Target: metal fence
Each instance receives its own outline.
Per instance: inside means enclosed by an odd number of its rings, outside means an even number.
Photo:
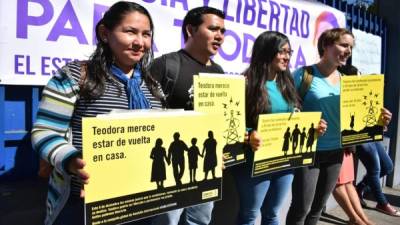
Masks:
[[[383,20],[383,19],[369,12],[363,7],[356,5],[349,5],[346,1],[338,0],[317,0],[320,2],[335,8],[346,13],[346,19],[347,27],[350,31],[354,28],[376,35],[380,36],[382,40],[382,49],[381,62],[383,62],[381,66],[381,72],[385,75],[386,55],[386,45],[387,29],[386,25]]]

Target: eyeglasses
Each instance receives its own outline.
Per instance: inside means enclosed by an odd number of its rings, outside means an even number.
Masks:
[[[277,51],[279,52],[278,53],[281,55],[288,55],[289,57],[293,55],[293,50],[289,49],[281,49]]]

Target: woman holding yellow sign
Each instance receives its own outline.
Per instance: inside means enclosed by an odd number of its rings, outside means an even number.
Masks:
[[[255,130],[257,126],[259,114],[266,113],[292,112],[297,105],[299,104],[294,84],[289,69],[289,62],[292,52],[289,40],[284,34],[273,31],[266,31],[258,36],[254,44],[249,68],[244,72],[248,82],[246,93],[246,119],[247,127],[252,128],[249,141],[253,151],[257,150],[260,146],[261,139]],[[237,225],[254,224],[254,223],[261,209],[262,219],[261,225],[272,224],[278,224],[278,211],[291,186],[293,176],[292,169],[251,178],[251,172],[254,154],[251,150],[246,150],[246,163],[237,166],[233,168],[240,199],[240,206]]]
[[[85,224],[84,217],[83,185],[88,183],[89,175],[85,170],[85,162],[81,159],[82,151],[82,117],[93,117],[99,114],[107,113],[114,109],[128,109],[161,108],[160,100],[163,96],[159,85],[148,74],[148,67],[153,58],[152,46],[153,42],[153,23],[150,15],[146,9],[137,3],[120,1],[111,6],[96,26],[97,47],[87,62],[73,62],[68,64],[56,73],[44,89],[42,99],[32,133],[32,140],[33,146],[40,156],[54,167],[49,183],[49,191],[47,203],[47,213],[45,224]],[[72,135],[68,135],[69,131]]]
[[[321,111],[323,119],[327,121],[328,128],[324,134],[318,139],[316,156],[314,165],[296,169],[294,173],[294,178],[292,186],[292,201],[286,220],[286,225],[316,225],[318,221],[324,206],[336,184],[341,166],[343,157],[343,151],[340,140],[340,105],[339,101],[340,91],[340,81],[341,73],[337,70],[339,66],[345,65],[347,60],[351,55],[354,44],[354,37],[351,32],[343,28],[333,28],[322,33],[318,40],[318,52],[320,56],[320,61],[314,65],[301,68],[294,72],[294,80],[297,88],[298,86],[303,99],[302,106],[303,111]],[[312,74],[312,78],[309,87],[303,95],[301,91],[307,76],[306,74]]]

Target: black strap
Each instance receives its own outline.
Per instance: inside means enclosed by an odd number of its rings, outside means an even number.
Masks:
[[[167,98],[167,99],[169,103],[169,100],[172,95],[177,79],[179,78],[180,62],[179,54],[177,52],[173,52],[171,53],[165,54],[162,56],[165,60],[165,73],[162,80],[162,88]]]

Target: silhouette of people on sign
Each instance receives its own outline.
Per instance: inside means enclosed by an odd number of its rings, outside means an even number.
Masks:
[[[184,151],[188,151],[188,148],[186,144],[181,140],[179,140],[180,136],[179,132],[175,132],[173,136],[174,140],[170,145],[168,151],[168,160],[172,162],[173,172],[175,180],[177,186],[181,186],[182,184],[181,179],[183,175],[185,166],[184,153]]]
[[[199,148],[196,146],[197,140],[196,138],[192,138],[191,141],[192,146],[189,148],[188,153],[189,168],[190,176],[190,183],[197,182],[196,179],[196,171],[198,167],[198,156],[204,157],[200,154]]]
[[[291,135],[290,131],[290,127],[287,127],[287,129],[285,133],[284,134],[284,138],[283,136],[284,140],[282,150],[284,152],[284,156],[287,156],[287,152],[289,149],[289,142]]]
[[[354,125],[355,113],[351,114],[350,115],[350,127],[352,131],[354,127]]]
[[[208,139],[205,140],[203,145],[204,147],[202,153],[204,157],[204,165],[203,169],[205,173],[204,181],[205,180],[207,180],[208,172],[211,171],[213,179],[215,179],[215,167],[217,166],[217,162],[216,149],[217,143],[213,136],[213,132],[209,130],[208,135]]]
[[[151,182],[156,182],[157,186],[157,189],[161,189],[164,188],[163,183],[166,178],[166,169],[165,165],[164,160],[169,164],[170,164],[170,162],[167,157],[165,148],[161,146],[163,143],[162,139],[159,138],[156,140],[155,147],[152,149],[150,157],[153,160],[152,165],[151,178]]]
[[[296,124],[291,136],[292,146],[293,156],[295,153],[296,149],[298,145],[299,138],[300,132],[301,134],[299,127],[298,129],[298,124]]]
[[[306,149],[306,151],[307,153],[309,148],[310,152],[312,152],[312,148],[314,141],[315,136],[314,135],[315,131],[314,126],[314,124],[312,123],[310,128],[308,129],[307,140]]]
[[[304,145],[305,139],[307,135],[306,133],[306,129],[304,126],[303,129],[301,133],[300,134],[300,141],[299,152],[301,155],[302,151]]]

